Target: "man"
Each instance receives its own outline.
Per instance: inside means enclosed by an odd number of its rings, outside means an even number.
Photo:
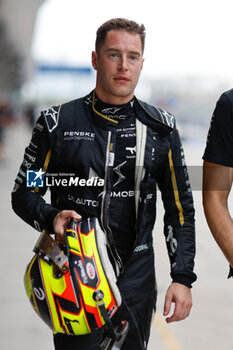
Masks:
[[[106,22],[97,30],[96,48],[92,55],[92,64],[97,73],[95,90],[85,97],[43,112],[35,128],[31,143],[26,150],[23,163],[12,195],[13,207],[16,213],[38,230],[46,229],[50,233],[54,232],[57,240],[62,243],[64,229],[71,218],[78,219],[96,215],[108,239],[112,255],[118,266],[118,286],[125,304],[124,318],[129,322],[130,329],[122,349],[147,349],[151,323],[155,308],[156,298],[152,233],[155,219],[156,185],[160,187],[165,208],[165,234],[171,265],[172,282],[168,289],[165,300],[164,311],[167,322],[182,320],[188,316],[192,305],[190,288],[197,276],[193,273],[195,249],[194,216],[193,201],[181,145],[173,116],[166,112],[136,99],[134,93],[143,65],[143,57],[145,34],[145,27],[129,20],[118,18]],[[25,185],[25,175],[28,163],[31,169],[42,169],[46,172],[66,171],[78,174],[80,178],[90,178],[92,173],[104,180],[104,187],[50,188],[52,205],[45,203],[41,196],[46,190],[39,188],[32,192]],[[68,343],[70,349],[95,349],[100,341],[100,337],[93,335],[81,337],[73,337],[59,334],[54,336],[55,349],[64,349]],[[172,302],[176,303],[174,311],[169,317]]]
[[[233,223],[228,206],[228,197],[232,186],[233,176],[233,88],[231,90],[224,92],[219,99],[213,114],[207,139],[207,143],[203,158],[204,159],[203,176],[203,202],[206,218],[211,231],[216,241],[222,250],[230,265],[233,266]],[[230,276],[232,275],[232,271],[230,271]]]

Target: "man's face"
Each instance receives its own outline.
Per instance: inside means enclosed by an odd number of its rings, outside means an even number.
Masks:
[[[92,65],[97,72],[96,91],[99,98],[104,102],[114,104],[122,104],[128,102],[134,95],[134,90],[137,84],[143,65],[142,50],[141,41],[138,34],[134,35],[124,31],[111,30],[108,33],[104,43],[99,53],[95,52],[92,53]]]

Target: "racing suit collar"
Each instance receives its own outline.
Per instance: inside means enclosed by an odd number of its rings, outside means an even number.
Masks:
[[[119,124],[122,120],[126,120],[129,116],[134,114],[134,98],[133,98],[127,103],[121,104],[115,105],[117,104],[112,104],[106,103],[100,100],[96,94],[95,93],[94,102],[94,107],[100,114],[100,116],[104,117],[108,117],[112,122],[117,121]]]
[[[135,97],[135,113],[137,118],[144,124],[149,127],[154,131],[158,132],[160,135],[165,136],[171,133],[173,129],[174,125],[174,117],[169,113],[161,109],[152,106],[140,100]]]
[[[134,96],[133,101],[134,99],[133,110],[134,108],[135,118],[144,124],[149,127],[154,131],[159,133],[160,135],[165,136],[169,134],[173,131],[174,125],[174,117],[169,113],[158,108],[151,106],[144,102],[138,99]],[[112,119],[105,116],[101,113],[95,108],[95,90],[93,90],[84,98],[86,103],[89,107],[90,114],[89,115],[93,123],[103,129],[111,131],[115,130],[118,124],[117,120]]]
[[[134,104],[132,102],[133,100],[128,103],[129,104],[117,105],[106,104],[97,98],[96,97],[94,89],[90,94],[85,97],[84,100],[86,104],[88,107],[89,112],[88,115],[90,119],[91,117],[91,122],[95,125],[103,129],[110,131],[115,131],[118,127],[123,124],[125,119],[126,122],[128,116],[132,116],[133,115],[135,116]],[[111,113],[108,113],[108,108],[122,108],[123,113],[125,113],[126,118],[123,120],[118,118],[112,118],[112,117]],[[105,110],[104,113],[102,113],[104,109]]]

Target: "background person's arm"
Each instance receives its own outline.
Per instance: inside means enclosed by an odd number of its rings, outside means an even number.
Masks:
[[[203,203],[206,219],[212,234],[231,266],[233,266],[233,222],[228,207],[228,197],[232,186],[233,178],[233,168],[227,167],[204,161],[203,170]]]

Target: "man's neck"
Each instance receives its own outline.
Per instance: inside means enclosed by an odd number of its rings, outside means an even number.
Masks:
[[[95,89],[95,93],[98,97],[98,99],[107,104],[114,105],[120,105],[125,104],[129,102],[133,99],[134,95],[134,93],[133,91],[130,95],[124,96],[117,96],[110,94],[106,95],[108,94],[101,93],[103,92],[99,89],[97,88]]]

